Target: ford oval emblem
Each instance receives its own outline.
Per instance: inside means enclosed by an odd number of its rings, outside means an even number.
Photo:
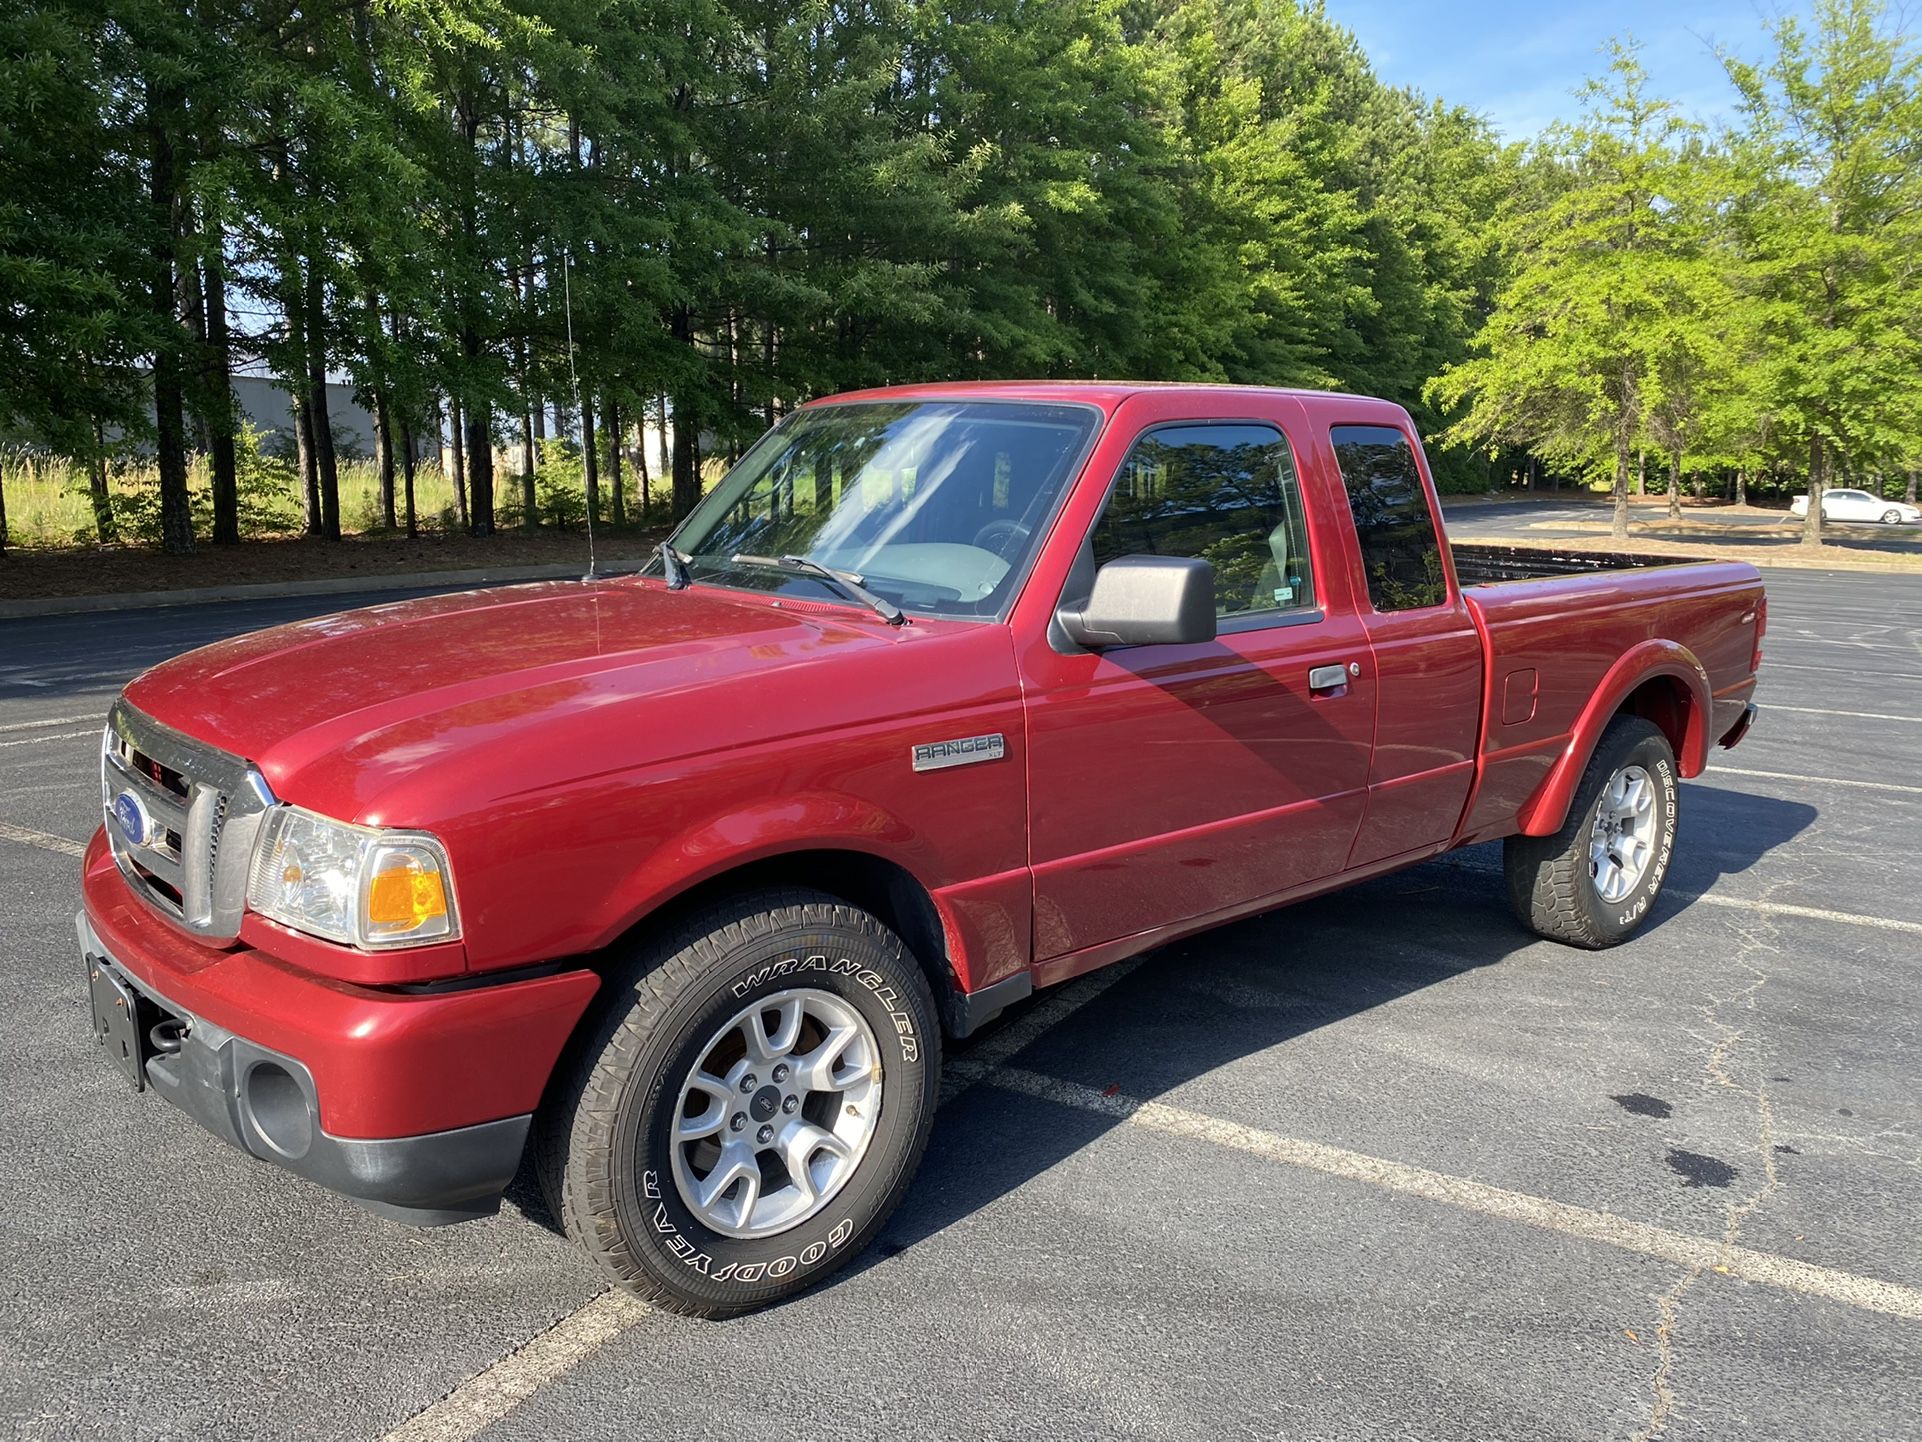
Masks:
[[[126,840],[132,845],[145,845],[149,839],[150,819],[141,799],[131,791],[123,791],[116,795],[112,803],[112,812]]]

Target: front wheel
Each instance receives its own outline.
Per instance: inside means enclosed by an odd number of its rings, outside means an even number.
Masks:
[[[1882,523],[1890,525],[1899,524],[1902,520],[1902,512],[1892,509],[1885,512],[1881,517]]]
[[[611,984],[618,988],[543,1112],[537,1144],[542,1185],[557,1218],[614,1280],[655,1305],[686,1314],[724,1318],[764,1306],[821,1280],[864,1248],[905,1192],[931,1130],[941,1061],[935,1005],[922,969],[893,934],[872,916],[818,892],[742,897],[702,914],[683,931],[637,953]]]
[[[1595,950],[1623,942],[1641,927],[1659,894],[1672,858],[1678,811],[1676,764],[1672,749],[1662,730],[1643,718],[1625,715],[1609,723],[1584,773],[1562,829],[1548,837],[1511,836],[1504,842],[1504,866],[1510,903],[1520,920],[1542,937]]]

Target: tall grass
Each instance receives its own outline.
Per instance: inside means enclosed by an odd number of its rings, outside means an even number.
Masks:
[[[0,458],[10,544],[24,549],[87,546],[98,543],[87,465],[83,462],[10,447]],[[254,451],[242,457],[242,534],[249,540],[300,535],[302,500],[295,468]],[[139,518],[153,510],[158,494],[158,473],[149,457],[110,461],[107,484],[118,519],[118,542],[141,543]],[[378,468],[371,460],[343,459],[338,468],[342,529],[349,534],[372,534],[381,530]],[[430,460],[416,466],[416,514],[423,531],[452,530],[454,497],[451,478]],[[205,532],[210,514],[211,473],[204,457],[190,459],[189,484],[198,529]],[[503,526],[517,523],[520,495],[519,477],[503,467],[496,475],[497,516]],[[649,511],[656,520],[667,516],[668,486],[655,477]],[[630,470],[624,476],[630,511],[638,518],[635,476]],[[404,523],[402,479],[396,474],[396,515]],[[560,512],[577,524],[585,502]],[[543,504],[543,520],[557,520],[555,508]],[[704,478],[710,485],[721,471],[713,470]]]

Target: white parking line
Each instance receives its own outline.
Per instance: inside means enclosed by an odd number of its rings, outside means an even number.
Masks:
[[[447,1396],[386,1434],[384,1442],[465,1442],[507,1415],[543,1386],[567,1372],[650,1313],[648,1308],[627,1293],[611,1290],[602,1293],[484,1371],[469,1379]]]
[[[82,843],[60,836],[14,825],[0,820],[0,841],[9,841],[32,846],[79,858],[84,855],[85,847]]]
[[[1922,935],[1922,923],[1783,903],[1765,902],[1710,893],[1694,894],[1679,892],[1664,892],[1664,897],[1695,904],[1699,903],[1731,909],[1746,910],[1768,915],[1813,919],[1917,935]]]
[[[560,1377],[650,1313],[648,1307],[625,1293],[607,1290],[511,1354],[478,1373],[386,1435],[381,1442],[465,1442],[512,1411],[542,1386]],[[940,1103],[945,1104],[997,1070],[1003,1062],[1140,966],[1147,958],[1136,956],[1063,986],[1019,1020],[986,1038],[966,1055],[950,1062],[943,1078]]]
[[[1791,706],[1772,703],[1763,704],[1764,714],[1772,712],[1819,715],[1853,719],[1871,719],[1922,724],[1922,716],[1911,715],[1907,716],[1889,713],[1864,713],[1855,711]]]
[[[71,725],[91,721],[98,723],[99,718],[85,715],[44,718],[40,720],[0,724],[0,733],[9,733],[60,725]]]
[[[82,730],[22,737],[0,741],[0,748],[12,747],[85,737],[100,737],[101,731],[98,726]]]
[[[1902,794],[1922,795],[1922,786],[1913,786],[1887,782],[1868,781],[1728,767],[1716,765],[1702,779],[1718,775],[1735,776],[1884,791]]]
[[[989,1084],[1087,1111],[1151,1130],[1246,1152],[1269,1160],[1576,1237],[1685,1266],[1797,1292],[1904,1319],[1922,1321],[1922,1290],[1716,1241],[1691,1236],[1608,1213],[1512,1191],[1456,1176],[1315,1142],[1264,1131],[1161,1103],[1117,1095],[1016,1068],[1003,1068]]]
[[[1763,674],[1772,669],[1810,671],[1845,674],[1859,677],[1864,673],[1861,666],[1833,666],[1770,660],[1765,657],[1763,664]],[[1882,680],[1922,681],[1922,674],[1897,672],[1878,672],[1877,677]]]

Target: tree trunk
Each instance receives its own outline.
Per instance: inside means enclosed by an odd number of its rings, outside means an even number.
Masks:
[[[1807,510],[1803,522],[1801,543],[1810,547],[1820,546],[1823,542],[1822,500],[1826,487],[1826,455],[1821,436],[1811,436],[1810,448]]]
[[[159,474],[161,544],[169,554],[191,554],[194,544],[183,426],[183,400],[175,303],[177,204],[173,143],[166,126],[178,109],[178,98],[148,89],[149,198],[154,214],[150,303],[158,325],[152,363],[152,381],[156,420],[156,461]]]
[[[304,297],[307,373],[311,441],[319,487],[321,534],[331,541],[341,539],[338,470],[326,390],[326,368],[327,352],[324,309],[324,283],[318,262],[310,258],[305,268]]]
[[[300,476],[303,511],[303,535],[316,536],[321,534],[321,514],[317,473],[315,467],[312,433],[306,402],[298,386],[290,395],[290,406],[294,421],[297,466]]]
[[[1670,520],[1679,522],[1682,518],[1681,497],[1681,458],[1679,452],[1670,452],[1669,463],[1667,508]]]
[[[486,405],[467,407],[467,456],[469,471],[468,510],[468,532],[478,538],[494,534],[494,463],[492,439]]]
[[[622,436],[620,412],[617,404],[609,401],[604,418],[604,430],[609,442],[610,519],[615,526],[624,526],[626,519],[621,460]]]
[[[0,454],[0,556],[4,555],[8,542],[8,533],[5,503],[4,466],[4,456]]]
[[[523,528],[536,528],[539,522],[535,478],[538,463],[532,412],[524,410],[521,418],[522,472],[520,479],[522,522]]]
[[[1629,457],[1626,447],[1617,446],[1615,474],[1612,491],[1611,535],[1614,540],[1624,543],[1628,538],[1628,507]]]
[[[1638,496],[1646,495],[1646,453],[1644,449],[1638,449],[1636,456],[1636,466],[1634,480],[1633,493]]]
[[[418,538],[418,528],[416,498],[416,440],[411,424],[403,415],[400,426],[402,447],[402,471],[404,491],[404,520],[406,536],[410,539]]]
[[[394,429],[385,386],[376,386],[374,390],[376,456],[382,529],[391,532],[397,528],[395,482]]]
[[[1904,498],[1905,502],[1912,505],[1917,504],[1918,473],[1916,469],[1909,469],[1906,474],[1906,484]]]
[[[1737,469],[1735,476],[1733,499],[1735,506],[1747,506],[1747,474],[1745,466]]]
[[[672,462],[668,436],[669,416],[669,404],[667,395],[664,391],[658,398],[658,413],[660,432],[660,459],[659,472],[665,480],[672,474]]]
[[[452,466],[452,504],[456,529],[466,530],[468,523],[468,511],[466,501],[466,447],[463,426],[463,411],[460,401],[450,396],[448,408]]]
[[[103,546],[113,544],[117,539],[117,529],[112,510],[107,473],[104,429],[97,418],[94,425],[94,442],[93,453],[89,460],[89,489],[98,542]]]
[[[580,417],[586,510],[590,524],[599,522],[600,516],[600,502],[598,453],[593,396],[591,391],[583,394],[580,403]]]
[[[651,483],[647,455],[646,430],[646,411],[644,403],[637,426],[637,442],[636,457],[639,491],[639,513],[642,524],[646,524],[649,514]]]
[[[685,516],[700,500],[700,484],[696,444],[697,427],[690,417],[685,417],[677,404],[672,447],[672,501],[674,518]]]
[[[215,545],[239,544],[236,435],[237,421],[231,383],[231,359],[224,272],[224,230],[216,224],[204,270],[207,358],[208,413],[211,425],[210,458],[213,523],[212,540]]]

